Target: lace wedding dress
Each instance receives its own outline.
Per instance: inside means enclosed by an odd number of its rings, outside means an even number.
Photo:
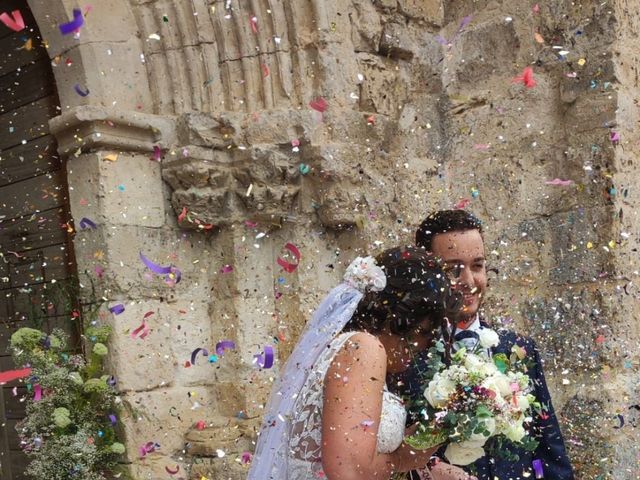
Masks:
[[[322,471],[321,450],[323,394],[324,379],[334,357],[342,347],[356,332],[348,332],[340,335],[333,340],[325,351],[318,359],[299,395],[293,412],[290,448],[289,452],[287,480],[316,480],[323,477]],[[404,436],[406,416],[406,411],[399,397],[387,391],[385,385],[380,423],[378,430],[377,447],[378,452],[389,453],[397,449],[401,444]]]

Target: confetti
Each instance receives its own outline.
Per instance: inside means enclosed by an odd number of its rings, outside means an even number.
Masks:
[[[164,267],[154,263],[145,257],[141,251],[139,255],[142,262],[154,273],[158,275],[165,275],[165,282],[172,284],[176,284],[180,282],[181,278],[181,271],[172,265]]]
[[[79,84],[75,84],[74,88],[76,92],[79,95],[83,97],[84,97],[88,96],[90,92],[88,88],[84,88]]]
[[[10,13],[4,12],[0,15],[0,21],[7,27],[15,32],[22,31],[25,27],[25,23],[21,14],[20,10],[15,10]]]
[[[162,152],[159,146],[155,145],[153,147],[153,159],[158,162],[160,162],[162,158]]]
[[[291,243],[287,243],[284,248],[290,252],[298,262],[294,264],[289,262],[280,257],[277,258],[277,262],[286,272],[291,273],[296,270],[299,264],[301,258],[301,254],[299,250],[296,246]]]
[[[110,154],[103,157],[103,160],[108,161],[114,162],[117,161],[118,157],[118,154]]]
[[[203,348],[196,348],[191,354],[191,364],[194,365],[196,364],[196,360],[197,356],[201,351],[203,356],[207,357],[209,354],[207,350]]]
[[[25,378],[31,374],[31,368],[23,368],[25,369],[12,370],[8,371],[0,372],[0,384],[4,384],[17,379]]]
[[[183,207],[182,212],[179,214],[178,219],[178,223],[182,223],[182,222],[185,218],[187,215],[187,208],[185,207]]]
[[[526,67],[523,71],[521,76],[516,77],[513,79],[513,83],[523,83],[526,88],[532,88],[536,86],[536,82],[534,78],[533,67]]]
[[[36,402],[41,400],[42,396],[42,389],[40,385],[38,384],[37,384],[33,386],[34,396],[33,401]]]
[[[88,229],[86,228],[96,229],[97,225],[91,220],[85,217],[83,217],[80,221],[79,225],[81,229]]]
[[[217,355],[221,356],[224,354],[225,350],[235,349],[236,347],[235,343],[233,341],[229,340],[223,340],[217,343],[215,348]]]
[[[536,42],[540,44],[544,44],[545,42],[544,38],[543,37],[540,33],[536,32],[535,34],[534,32],[534,38]]]
[[[125,310],[125,306],[122,304],[118,304],[113,306],[108,309],[112,314],[117,315],[118,315],[124,312]]]
[[[67,35],[72,33],[78,30],[84,25],[84,20],[81,9],[73,9],[73,13],[74,19],[67,23],[60,25],[59,28],[62,35]]]
[[[317,97],[316,99],[312,100],[309,104],[310,107],[315,110],[321,113],[325,112],[328,106],[327,102],[326,101],[323,97]]]
[[[565,180],[558,178],[554,178],[556,179],[550,180],[545,182],[546,185],[561,186],[568,186],[573,184],[575,182],[572,180]]]
[[[167,466],[165,466],[165,470],[168,474],[172,475],[176,475],[179,471],[180,470],[180,466],[178,465],[176,465],[176,467],[172,469],[171,469]]]
[[[272,367],[274,362],[274,351],[272,346],[266,345],[263,353],[254,355],[254,359],[259,367],[264,369],[268,369]]]

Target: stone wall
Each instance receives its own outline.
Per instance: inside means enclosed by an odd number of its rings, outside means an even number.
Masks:
[[[76,2],[32,0],[31,5],[52,57],[71,58],[71,67],[54,69],[63,112],[50,125],[67,160],[73,217],[91,217],[100,228],[78,233],[75,240],[79,271],[87,292],[127,306],[122,316],[104,312],[102,320],[115,328],[109,361],[122,395],[128,458],[133,479],[164,478],[178,464],[184,478],[245,478],[242,453],[251,450],[263,405],[273,380],[309,314],[355,256],[411,241],[416,226],[429,210],[465,205],[485,220],[490,267],[495,268],[487,312],[512,328],[534,335],[544,355],[546,375],[579,478],[637,479],[637,442],[638,365],[637,250],[638,227],[636,198],[638,55],[635,47],[640,17],[634,2],[485,0],[303,0],[275,2],[236,1],[104,0],[93,5],[79,39],[57,35],[57,23],[68,20]],[[156,263],[177,265],[184,277],[175,287],[148,272],[139,260],[140,251]],[[234,340],[237,348],[217,358],[187,364],[194,348],[212,349],[222,339]],[[296,271],[287,274],[276,263],[291,241],[303,254]],[[259,370],[253,357],[271,344],[279,354],[275,369]],[[142,340],[129,336],[149,311],[150,334]],[[152,440],[161,444],[160,451],[139,459],[138,447]],[[530,89],[515,79],[532,66],[536,85]],[[86,98],[74,94],[75,82],[92,91]],[[548,184],[557,177],[567,185]]]

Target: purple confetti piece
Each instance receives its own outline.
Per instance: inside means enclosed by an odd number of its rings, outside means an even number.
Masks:
[[[175,266],[170,266],[164,267],[154,263],[148,259],[140,251],[140,258],[145,265],[154,273],[160,275],[165,275],[165,281],[168,283],[172,283],[176,284],[180,282],[181,278],[181,272]]]
[[[272,367],[274,362],[274,351],[272,346],[268,345],[264,347],[264,354],[258,354],[254,355],[254,359],[255,358],[259,367],[264,369],[268,369]]]
[[[223,340],[219,342],[216,345],[215,349],[218,356],[222,356],[224,354],[225,350],[233,349],[237,348],[234,342],[229,340]]]
[[[460,32],[472,21],[473,17],[472,15],[468,15],[463,18],[460,24],[458,31]]]
[[[125,306],[122,304],[118,304],[109,308],[109,311],[115,315],[118,315],[124,312],[125,310]]]
[[[115,426],[117,422],[117,419],[115,415],[113,414],[109,414],[108,417],[113,427],[114,426]]]
[[[438,34],[435,38],[435,39],[439,44],[443,46],[447,46],[448,45],[448,41],[443,37],[439,35]]]
[[[191,365],[195,365],[197,356],[201,351],[203,356],[207,357],[209,354],[207,350],[199,347],[194,350],[191,354]]]
[[[83,217],[80,221],[79,225],[81,229],[85,229],[91,227],[89,228],[96,229],[97,225],[91,220],[85,217]]]
[[[42,389],[40,385],[39,384],[35,384],[33,388],[34,392],[34,396],[33,401],[36,402],[41,400],[42,396]]]
[[[117,382],[116,379],[112,374],[107,380],[107,384],[112,387],[116,387],[115,386]]]
[[[88,96],[90,92],[88,88],[84,88],[79,84],[75,84],[74,88],[76,92],[77,93],[81,96],[84,97]]]
[[[543,479],[544,477],[544,471],[542,461],[539,459],[535,459],[532,463],[533,468],[535,473],[535,478],[538,479]]]
[[[62,34],[62,35],[66,35],[70,34],[74,32],[82,27],[84,23],[84,20],[81,9],[73,9],[73,13],[74,19],[67,23],[60,25],[59,28]]]

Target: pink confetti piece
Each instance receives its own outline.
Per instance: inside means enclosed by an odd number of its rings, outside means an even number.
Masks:
[[[102,279],[104,275],[105,270],[99,265],[95,265],[94,269],[97,277],[100,279]]]
[[[42,389],[40,385],[39,384],[35,384],[33,388],[34,392],[34,396],[33,401],[36,402],[41,400],[42,396]]]
[[[328,106],[328,104],[324,98],[322,97],[317,97],[309,103],[309,106],[313,109],[321,113],[325,112]]]
[[[258,20],[256,16],[252,16],[250,19],[250,25],[253,32],[254,33],[258,33],[258,29],[257,24]]]
[[[268,77],[270,73],[269,67],[265,64],[261,64],[262,71],[263,75],[264,78]]]
[[[284,248],[290,252],[294,257],[298,261],[295,264],[287,261],[280,257],[277,258],[277,262],[286,272],[291,273],[296,270],[299,264],[301,258],[301,254],[299,250],[296,246],[291,243],[287,243]]]
[[[243,223],[245,223],[245,227],[246,226],[249,228],[254,228],[258,226],[258,223],[256,222],[252,222],[247,220]]]
[[[19,32],[25,28],[25,23],[21,14],[20,10],[15,10],[10,13],[4,12],[0,15],[0,21],[7,27],[15,32]]]
[[[568,186],[573,184],[574,182],[573,180],[569,180],[569,179],[565,180],[558,178],[554,178],[556,179],[550,180],[545,182],[546,185],[561,186]]]
[[[155,145],[154,144],[153,149],[154,154],[153,158],[155,161],[160,162],[162,158],[162,152],[159,146]]]
[[[74,19],[67,23],[60,25],[59,28],[62,34],[63,35],[67,35],[77,31],[83,26],[84,22],[82,11],[79,9],[73,9],[73,13]]]
[[[565,77],[572,78],[577,78],[577,72],[571,72],[564,74],[567,76]]]
[[[245,464],[250,464],[252,460],[252,455],[250,452],[246,451],[244,451],[241,456],[241,463],[247,465]]]
[[[225,265],[220,269],[220,273],[229,273],[233,271],[233,266],[229,265]]]
[[[523,83],[527,88],[531,88],[535,87],[536,83],[534,76],[533,67],[526,67],[523,71],[521,75],[513,79],[513,83]]]
[[[184,220],[187,215],[187,208],[185,207],[183,207],[182,211],[179,215],[178,217],[178,221],[180,224]]]
[[[611,131],[609,136],[610,138],[610,140],[614,145],[620,142],[621,137],[619,133],[620,132],[612,131]]]
[[[177,464],[176,467],[172,469],[171,469],[167,466],[165,466],[165,471],[170,475],[175,475],[179,472],[180,468],[179,464],[178,466]]]
[[[31,368],[27,368],[23,369],[13,370],[8,371],[0,372],[0,384],[4,384],[14,380],[26,377],[31,374]]]
[[[487,150],[491,148],[491,145],[489,144],[475,144],[474,147],[474,149],[479,150]]]
[[[148,454],[153,453],[157,450],[160,449],[160,445],[156,442],[147,442],[147,443],[139,447],[139,451],[140,455],[141,458],[146,456]]]
[[[206,426],[206,422],[202,420],[199,420],[196,424],[195,426],[198,431],[202,431],[205,430]]]
[[[460,200],[454,205],[455,210],[456,209],[460,209],[459,210],[466,208],[471,202],[471,200],[465,198]]]
[[[149,326],[143,321],[140,326],[135,329],[135,330],[131,332],[130,337],[133,339],[138,338],[143,339],[149,334],[150,330]]]

